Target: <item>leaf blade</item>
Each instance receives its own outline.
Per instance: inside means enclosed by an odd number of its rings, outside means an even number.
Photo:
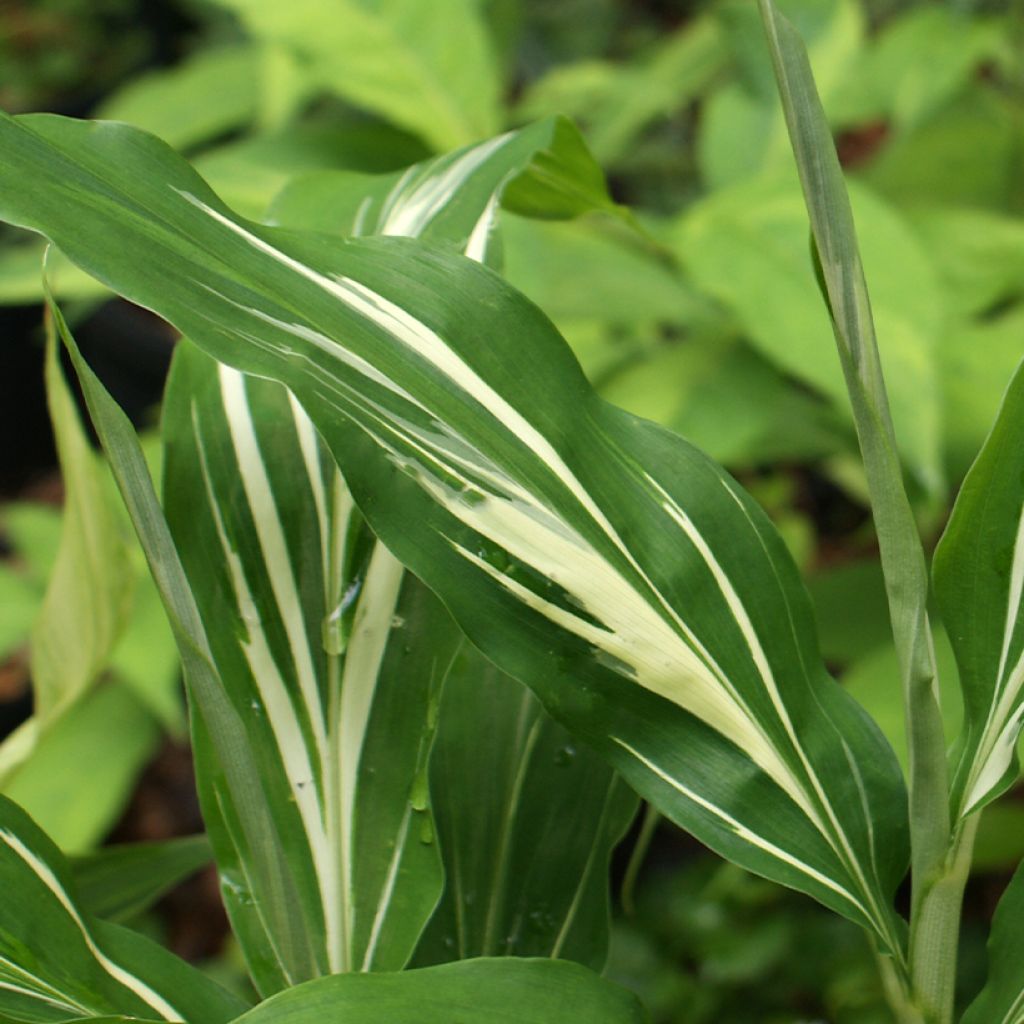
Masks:
[[[783,544],[754,503],[720,470],[680,439],[600,403],[549,322],[491,272],[463,258],[404,239],[335,241],[263,228],[236,220],[182,163],[151,139],[120,129],[36,120],[0,123],[0,132],[36,175],[67,171],[77,196],[74,224],[53,205],[49,192],[4,193],[5,216],[47,230],[68,253],[168,317],[213,353],[249,372],[278,378],[299,396],[347,473],[353,494],[386,544],[441,592],[466,634],[506,671],[533,684],[552,713],[589,741],[674,818],[735,860],[807,892],[874,929],[894,952],[902,944],[889,896],[904,869],[905,798],[891,749],[820,667],[808,601]],[[100,224],[120,237],[117,251],[88,252],[81,241]],[[142,240],[161,270],[123,256]],[[100,196],[92,177],[118,180],[116,198]],[[514,324],[514,347],[481,343]],[[125,168],[150,170],[125,192]],[[339,423],[339,413],[360,425],[359,443]]]

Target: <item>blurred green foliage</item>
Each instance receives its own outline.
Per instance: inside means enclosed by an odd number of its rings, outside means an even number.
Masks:
[[[825,656],[898,743],[899,690],[880,577],[848,410],[825,309],[814,285],[805,216],[756,10],[748,0],[288,0],[184,0],[146,5],[129,0],[0,0],[0,106],[10,110],[63,108],[137,123],[186,151],[227,202],[257,218],[293,177],[327,168],[383,173],[533,118],[563,112],[575,117],[610,178],[616,198],[634,209],[638,231],[601,213],[567,224],[504,219],[505,272],[553,318],[608,399],[678,430],[730,467],[768,508],[810,581]],[[957,487],[992,423],[1004,386],[1024,353],[1024,8],[1018,0],[789,0],[779,3],[807,39],[814,70],[850,183],[904,463],[922,526],[934,541]],[[700,859],[678,869],[656,868],[642,884],[638,915],[618,926],[612,973],[636,985],[665,1024],[826,1019],[837,1024],[885,1021],[869,952],[855,931],[799,898]],[[0,648],[8,652],[28,635],[56,542],[55,514],[13,507],[4,511],[4,529],[18,557],[0,565]],[[1001,873],[1024,851],[1024,805],[1011,793],[990,812],[979,839],[976,868]],[[30,302],[39,296],[38,247],[7,235],[0,249],[0,302]],[[110,665],[119,679],[146,679],[147,644],[164,628],[152,595],[139,594],[136,619]],[[148,721],[177,722],[172,686],[150,681],[132,688]],[[56,259],[52,276],[63,297],[99,301],[103,290]],[[77,834],[69,808],[43,823],[85,847],[100,836]],[[956,729],[958,698],[951,658],[943,657],[951,733]]]

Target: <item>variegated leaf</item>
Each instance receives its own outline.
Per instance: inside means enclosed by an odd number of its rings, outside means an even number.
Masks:
[[[440,682],[456,645],[451,623],[438,604],[373,538],[355,510],[338,470],[297,401],[282,388],[221,366],[186,345],[179,351],[166,400],[168,518],[199,606],[206,617],[228,613],[235,624],[211,635],[217,669],[245,719],[251,707],[259,716],[247,724],[253,749],[278,752],[261,762],[261,787],[274,795],[307,934],[315,936],[312,960],[280,958],[281,977],[260,979],[265,989],[325,973],[403,967],[441,893],[441,869],[426,800],[425,759]],[[299,180],[276,207],[275,218],[345,232],[426,233],[483,260],[489,253],[497,203],[511,180],[517,183],[522,202],[553,216],[576,213],[582,203],[611,206],[599,174],[569,123],[552,120],[387,177],[334,173]],[[261,923],[259,909],[267,895],[246,881],[247,851],[232,842],[233,830],[223,821],[210,828],[224,872],[226,901],[247,949],[265,951],[249,957],[253,967],[273,959],[273,937]],[[196,737],[208,821],[227,814],[229,798],[204,737]],[[542,181],[532,184],[529,175],[537,165],[546,168]]]
[[[959,819],[984,806],[1011,786],[1020,772],[1015,749],[1024,719],[1024,466],[1024,370],[1019,369],[1009,387],[991,433],[962,486],[951,517],[934,557],[933,570],[936,598],[957,659],[964,699],[964,725],[953,789],[953,811]]]
[[[426,763],[438,690],[458,643],[458,635],[444,610],[371,535],[307,415],[280,385],[242,375],[183,342],[177,352],[165,402],[165,503],[169,523],[202,617],[211,624],[210,645],[220,679],[244,726],[261,788],[267,793],[298,898],[291,912],[308,945],[297,958],[276,948],[280,979],[260,978],[264,990],[338,971],[402,968],[440,895],[443,876],[427,808]],[[226,902],[245,944],[274,947],[275,936],[260,915],[268,896],[247,871],[252,851],[233,842],[232,818],[242,815],[218,769],[201,760],[206,812],[215,807],[223,820],[211,832],[222,865],[237,860],[237,869],[222,872]]]
[[[344,237],[378,235],[417,237],[452,247],[471,258],[492,265],[500,263],[500,249],[492,244],[499,207],[537,219],[567,219],[595,209],[622,216],[625,212],[610,199],[601,169],[594,163],[577,129],[565,118],[549,118],[513,132],[414,165],[402,172],[382,176],[335,171],[299,176],[282,190],[270,207],[267,222],[287,227],[329,232]]]
[[[0,210],[5,219],[48,234],[69,256],[128,296],[157,310],[217,358],[248,372],[280,379],[299,398],[337,459],[360,508],[388,547],[441,595],[466,633],[502,669],[530,684],[555,716],[598,749],[667,815],[737,862],[809,893],[875,931],[886,948],[899,952],[902,936],[889,900],[906,867],[906,793],[892,752],[863,712],[827,677],[818,655],[810,604],[784,546],[760,509],[722,470],[676,436],[601,403],[548,320],[489,270],[458,256],[405,239],[347,241],[261,227],[233,216],[179,157],[150,137],[126,128],[35,116],[0,120]]]
[[[122,1014],[157,1020],[215,1024],[233,1019],[247,1007],[191,967],[143,937],[91,917],[79,908],[67,865],[55,846],[14,803],[0,796],[0,981],[0,1017],[25,1022],[68,1020]]]

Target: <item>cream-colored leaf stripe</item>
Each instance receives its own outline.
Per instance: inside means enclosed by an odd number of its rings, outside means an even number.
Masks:
[[[425,169],[414,166],[401,178],[384,200],[378,219],[378,227],[374,233],[393,236],[415,237],[420,235],[454,199],[472,174],[514,137],[514,133],[506,133],[473,147],[449,160],[442,158]]]
[[[0,989],[31,998],[41,1000],[59,1009],[69,1011],[72,1015],[89,1016],[93,1014],[93,1009],[75,1000],[67,993],[61,991],[29,972],[19,965],[0,954]]]
[[[981,804],[1005,777],[1011,766],[1024,719],[1024,645],[1011,664],[1011,651],[1015,636],[1019,637],[1018,625],[1020,621],[1024,591],[1024,508],[1018,520],[1010,572],[1003,639],[992,700],[969,773],[960,810],[960,817],[968,815]]]
[[[301,699],[299,708],[267,641],[249,579],[230,538],[216,497],[199,409],[193,404],[192,418],[208,500],[246,634],[243,651],[267,715],[303,825],[323,905],[329,968],[334,971],[356,968],[352,943],[355,927],[355,827],[358,771],[381,664],[385,653],[404,574],[401,564],[378,542],[358,591],[352,633],[343,651],[328,652],[328,698],[322,701],[312,653],[322,637],[309,635],[283,527],[246,396],[244,375],[221,364],[218,369],[222,410],[228,427],[239,478],[251,513],[278,616],[284,626]],[[354,596],[341,591],[352,570],[340,563],[354,505],[335,466],[327,493],[317,430],[294,395],[288,392],[293,424],[314,501],[324,565],[326,629],[331,630]],[[418,235],[443,212],[468,179],[513,137],[510,133],[431,165],[424,173],[403,175],[385,199],[372,230],[389,235]],[[330,339],[298,324],[285,323],[263,314],[264,320],[348,361],[353,368],[411,403],[415,399],[355,354],[346,354]],[[391,865],[360,968],[369,970],[383,928],[408,831],[406,819],[392,852]],[[496,194],[486,205],[467,242],[467,256],[483,261],[497,214]],[[363,203],[356,234],[365,228],[369,203]],[[303,719],[313,734],[313,749],[305,742]]]
[[[110,977],[135,995],[164,1019],[170,1021],[180,1021],[185,1018],[178,1010],[151,987],[111,959],[97,945],[87,926],[72,902],[69,895],[49,865],[33,851],[16,835],[8,830],[0,828],[0,841],[24,862],[62,907],[79,932],[86,947],[97,962]]]
[[[378,439],[433,498],[466,526],[504,548],[513,558],[536,569],[570,595],[572,608],[538,593],[489,564],[480,554],[455,545],[460,554],[525,604],[588,643],[633,680],[694,714],[740,747],[792,798],[832,847],[861,892],[857,896],[832,881],[830,885],[881,927],[887,916],[879,907],[863,905],[873,891],[819,780],[804,753],[752,625],[733,586],[690,521],[659,485],[648,477],[647,486],[658,492],[662,509],[706,563],[741,630],[752,661],[800,763],[798,770],[785,758],[715,660],[638,563],[605,514],[542,432],[490,385],[435,332],[398,305],[351,278],[317,272],[185,192],[191,202],[252,246],[386,332],[414,360],[422,360],[474,403],[481,417],[490,417],[518,448],[530,451],[577,505],[581,520],[616,551],[618,566],[546,502],[474,450],[469,440],[456,436],[439,410],[426,409],[420,400],[410,404],[434,418],[430,432],[377,409],[361,395],[347,395],[381,424]],[[362,368],[363,357],[346,350],[343,344],[322,337],[319,347],[375,383],[381,384],[379,367]],[[778,858],[821,882],[819,875],[789,855]],[[304,337],[309,331],[278,322],[282,330]],[[406,398],[393,380],[386,385],[391,394]],[[418,452],[414,461],[401,453],[401,447]]]

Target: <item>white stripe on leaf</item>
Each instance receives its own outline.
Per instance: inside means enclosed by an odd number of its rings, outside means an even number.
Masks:
[[[1007,594],[1007,607],[1000,658],[992,700],[984,727],[978,743],[959,815],[964,818],[985,801],[986,797],[1004,781],[1013,763],[1024,716],[1024,649],[1012,666],[1008,668],[1014,638],[1020,618],[1024,593],[1024,509],[1021,510],[1016,533]]]
[[[37,855],[16,835],[5,829],[0,829],[0,838],[30,869],[56,899],[78,930],[86,947],[98,963],[108,975],[168,1021],[179,1021],[184,1019],[183,1015],[158,993],[143,981],[109,958],[97,945],[70,897],[49,865]]]

